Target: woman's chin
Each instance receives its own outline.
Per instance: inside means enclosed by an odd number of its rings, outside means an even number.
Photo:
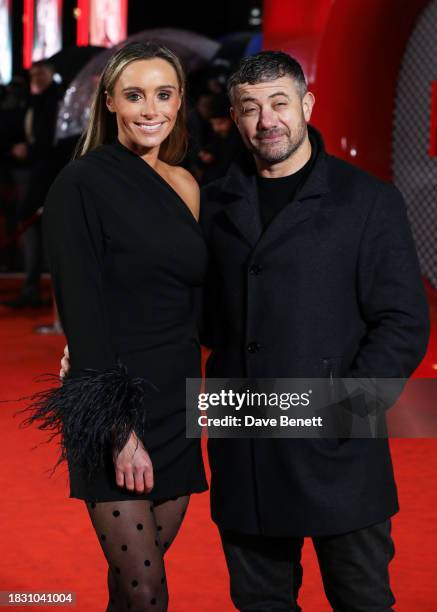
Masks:
[[[158,133],[154,134],[144,134],[136,135],[135,140],[135,144],[140,147],[151,148],[155,148],[160,146],[164,141],[167,138],[168,134],[167,130],[163,130]]]

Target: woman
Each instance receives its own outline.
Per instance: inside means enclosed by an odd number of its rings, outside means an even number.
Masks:
[[[199,441],[185,438],[185,378],[200,378],[200,352],[195,313],[195,295],[206,270],[207,250],[197,221],[199,212],[199,188],[189,172],[175,165],[184,156],[186,137],[184,118],[184,76],[178,59],[169,49],[153,44],[133,43],[123,47],[110,59],[100,79],[91,112],[89,124],[80,146],[80,156],[62,171],[51,188],[44,210],[44,231],[56,299],[69,346],[71,370],[60,388],[50,391],[38,403],[29,421],[41,420],[40,428],[62,433],[62,457],[68,460],[71,497],[84,500],[108,563],[109,611],[166,610],[168,601],[163,556],[178,531],[191,493],[207,490]]]

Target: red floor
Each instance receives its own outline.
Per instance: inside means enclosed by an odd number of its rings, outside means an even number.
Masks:
[[[0,489],[3,493],[0,509],[0,540],[1,544],[0,591],[22,590],[43,591],[75,591],[77,598],[76,610],[80,612],[105,611],[105,562],[81,501],[68,499],[67,482],[64,469],[51,479],[45,472],[55,462],[55,444],[31,448],[46,437],[36,430],[19,430],[13,415],[19,404],[0,403],[0,424],[3,435],[0,453]],[[400,612],[437,612],[437,565],[435,559],[437,544],[437,446],[434,440],[393,440],[391,444],[402,510],[393,520],[396,555],[392,568],[392,585],[397,597],[396,610]],[[215,527],[209,519],[208,495],[193,495],[188,513],[180,534],[167,555],[167,569],[171,595],[169,612],[226,612],[234,609],[228,597],[227,575]],[[64,341],[58,337],[41,337],[32,333],[33,326],[50,320],[50,311],[38,313],[28,310],[15,312],[0,306],[0,375],[2,399],[16,398],[30,393],[35,387],[32,378],[41,373],[56,372]],[[304,550],[305,577],[300,602],[306,612],[322,612],[330,610],[324,597],[311,545],[308,541]],[[429,291],[433,322],[433,334],[428,355],[416,374],[422,377],[435,377],[437,373],[437,295]],[[0,300],[11,294],[11,282],[0,279]],[[30,610],[40,610],[46,607],[25,607]]]

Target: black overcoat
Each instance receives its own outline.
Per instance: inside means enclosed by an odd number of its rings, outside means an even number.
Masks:
[[[213,349],[206,368],[208,377],[377,377],[409,377],[425,354],[429,332],[428,310],[418,262],[402,196],[396,188],[325,152],[319,133],[309,127],[311,143],[318,141],[319,152],[308,179],[292,201],[277,215],[263,234],[257,204],[255,167],[232,166],[225,177],[205,187],[202,192],[201,221],[210,251],[210,268],[206,285],[205,308],[206,318],[204,343]],[[382,521],[398,511],[398,500],[387,439],[210,439],[209,455],[212,472],[211,495],[212,517],[221,528],[256,534],[310,536],[340,534]]]

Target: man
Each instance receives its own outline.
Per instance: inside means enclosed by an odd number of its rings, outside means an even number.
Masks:
[[[207,376],[216,378],[367,377],[404,378],[410,376],[425,354],[428,336],[428,312],[418,264],[402,198],[397,189],[326,153],[319,133],[308,125],[315,100],[307,88],[301,66],[282,52],[263,52],[244,59],[228,85],[232,116],[255,163],[232,165],[226,176],[203,188],[201,218],[211,258],[206,297],[206,342],[213,350],[207,365]],[[209,454],[212,474],[211,491],[212,516],[219,528],[230,574],[232,599],[238,610],[271,612],[299,609],[297,598],[302,576],[300,556],[304,536],[313,538],[328,601],[336,612],[388,612],[395,602],[389,584],[388,566],[394,552],[389,520],[399,509],[388,443],[387,439],[209,439]]]
[[[16,143],[11,150],[11,154],[15,159],[29,164],[30,171],[26,194],[19,208],[18,215],[19,221],[30,225],[22,235],[22,248],[26,278],[19,295],[14,299],[3,303],[12,307],[36,307],[44,305],[40,292],[40,280],[43,262],[43,253],[41,231],[41,222],[38,212],[44,202],[48,189],[60,168],[60,163],[55,154],[54,143],[58,104],[62,93],[61,87],[54,81],[54,66],[49,62],[42,60],[33,63],[30,72],[30,90],[32,95],[29,109],[26,114],[24,129],[26,141]]]

